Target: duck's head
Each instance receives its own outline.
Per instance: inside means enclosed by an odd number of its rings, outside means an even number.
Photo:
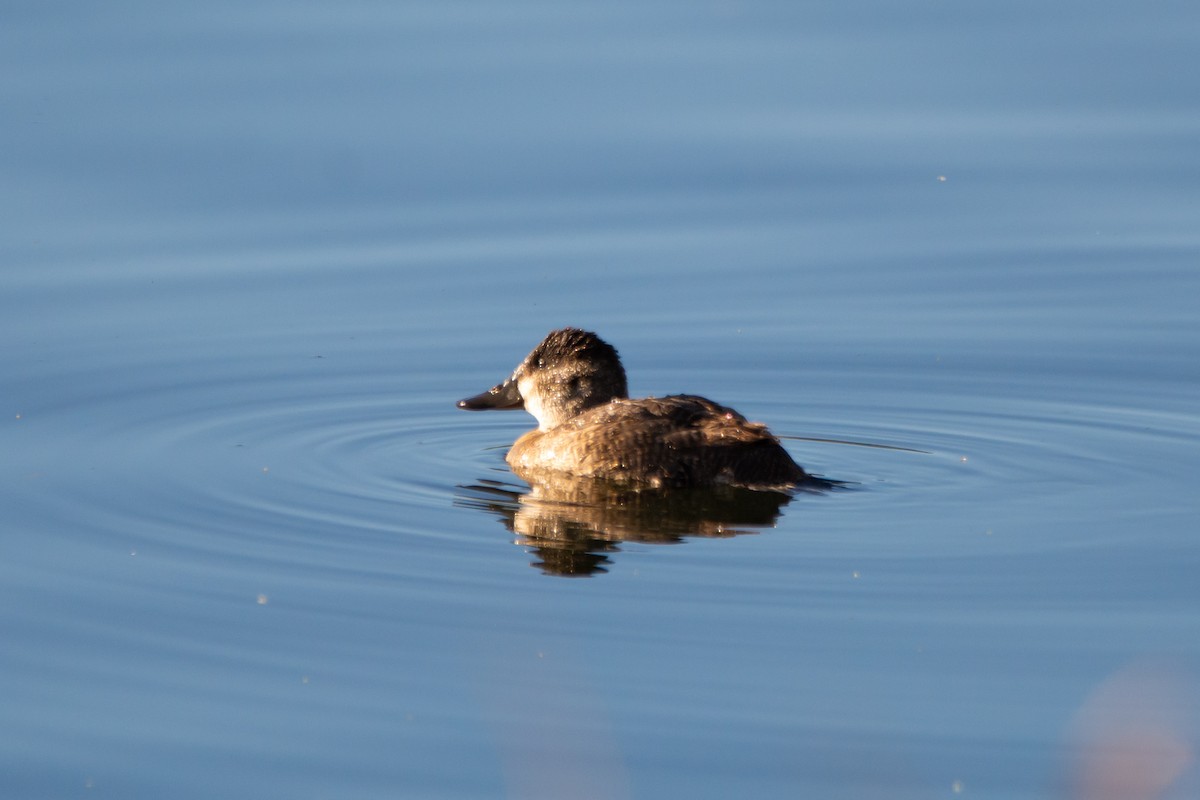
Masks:
[[[500,409],[525,409],[537,419],[539,429],[546,430],[557,426],[589,408],[604,404],[614,399],[627,397],[626,377],[616,350],[593,333],[573,328],[554,330],[525,358],[508,379],[484,393],[458,401],[458,408],[473,410]]]

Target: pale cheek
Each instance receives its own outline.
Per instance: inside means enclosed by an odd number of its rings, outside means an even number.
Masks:
[[[527,398],[525,401],[525,410],[529,413],[538,421],[539,429],[544,430],[547,426],[544,419],[543,409],[539,400]]]
[[[538,420],[539,430],[545,430],[548,426],[543,409],[538,393],[535,391],[531,381],[527,379],[523,379],[518,381],[518,387],[524,399],[524,409]]]

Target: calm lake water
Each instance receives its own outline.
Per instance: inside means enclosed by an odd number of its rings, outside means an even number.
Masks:
[[[178,7],[152,3],[22,3],[6,8],[0,31],[0,337],[0,634],[0,796],[7,798],[730,798],[1193,798],[1200,792],[1200,146],[1199,6],[1193,3],[895,3],[298,4],[219,1]],[[634,395],[699,392],[770,425],[805,468],[852,484],[729,515],[694,497],[663,507],[548,504],[506,469],[504,449],[533,422],[525,413],[465,414],[453,402],[497,383],[550,328],[593,328],[622,351]]]

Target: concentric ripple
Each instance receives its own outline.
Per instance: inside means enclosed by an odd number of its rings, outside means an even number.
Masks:
[[[477,546],[492,514],[462,519],[489,504],[463,502],[463,487],[503,482],[517,497],[527,491],[502,462],[505,449],[531,422],[524,413],[466,414],[454,409],[453,398],[477,379],[467,375],[442,375],[414,384],[375,374],[366,358],[362,368],[337,371],[304,362],[289,373],[266,377],[233,368],[202,385],[145,385],[112,395],[91,417],[104,421],[80,432],[70,461],[61,461],[49,477],[75,500],[54,510],[67,521],[100,520],[130,548],[164,546],[213,558],[250,557],[316,566],[335,562],[360,570],[382,555],[402,562],[405,548]],[[936,504],[948,514],[1004,517],[997,505],[1057,496],[1072,497],[1069,508],[1184,471],[1200,438],[1200,423],[1195,415],[1047,398],[987,397],[956,392],[916,391],[889,397],[887,403],[818,401],[804,405],[767,395],[755,408],[808,470],[845,483],[854,490],[782,508],[772,525],[787,527],[791,518],[843,535],[861,536],[863,514],[905,522],[915,508]],[[138,408],[162,408],[164,413],[129,417],[120,413],[135,393]],[[112,482],[88,479],[96,470],[120,474],[125,493],[111,492]],[[812,375],[816,385],[835,385],[844,375]],[[922,546],[944,552],[955,544],[933,539]],[[1023,540],[1009,544],[1017,549],[1035,546]]]

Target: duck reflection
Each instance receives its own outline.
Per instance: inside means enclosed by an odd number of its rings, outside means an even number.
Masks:
[[[621,541],[676,543],[689,536],[728,537],[773,525],[794,493],[830,489],[838,483],[815,477],[794,461],[780,442],[764,425],[751,422],[733,409],[694,394],[629,399],[625,372],[615,348],[590,331],[567,328],[551,331],[503,382],[480,394],[457,402],[465,410],[525,409],[536,418],[539,427],[520,436],[505,457],[514,473],[533,487],[527,492],[492,480],[463,488],[457,504],[492,512],[539,556],[535,565],[550,574],[583,576],[605,571]]]
[[[775,526],[783,507],[793,499],[793,493],[751,490],[729,486],[701,489],[647,490],[554,473],[536,476],[521,474],[531,488],[486,479],[460,488],[454,504],[493,513],[517,538],[516,544],[532,548],[536,558],[532,565],[549,575],[584,576],[606,572],[622,541],[673,545],[691,537],[726,538]],[[836,484],[816,479],[810,485],[797,486],[793,492],[823,492]]]

